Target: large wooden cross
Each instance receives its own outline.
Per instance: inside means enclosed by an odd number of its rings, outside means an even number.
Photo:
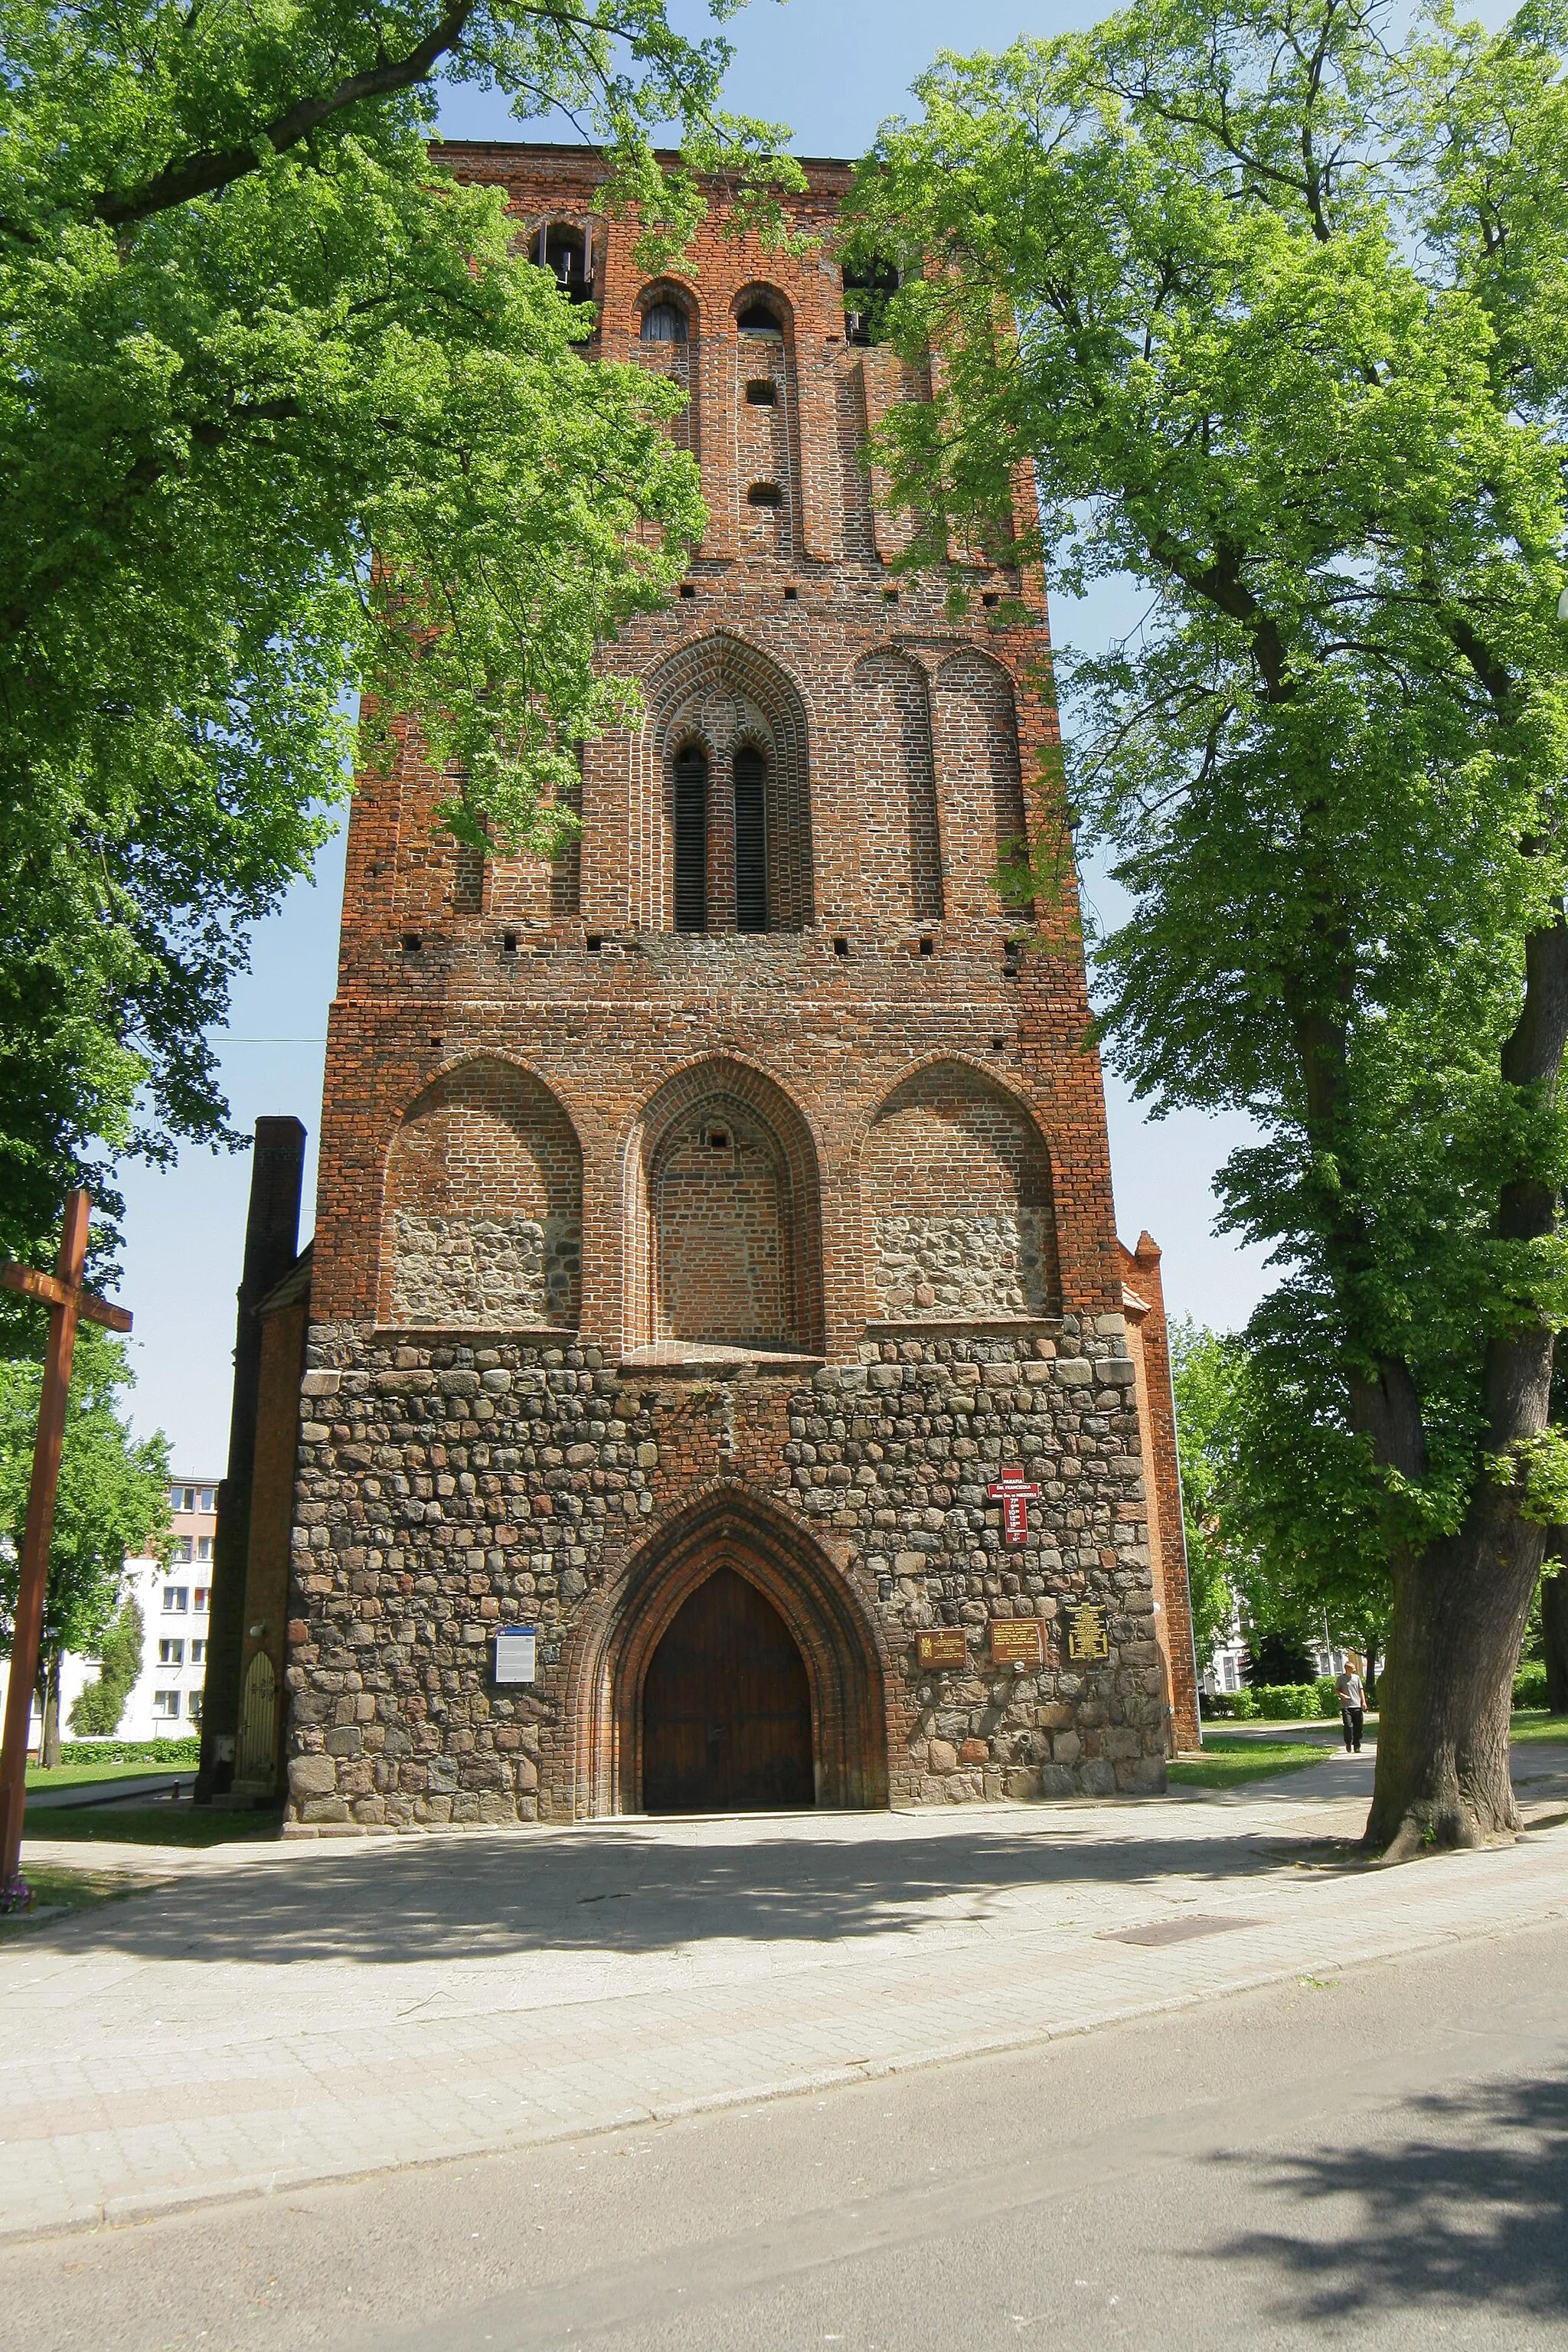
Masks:
[[[18,1872],[26,1800],[26,1751],[40,1640],[76,1327],[81,1317],[112,1330],[128,1333],[133,1322],[130,1313],[101,1299],[82,1286],[90,1205],[86,1191],[77,1190],[68,1198],[57,1271],[52,1275],[7,1261],[0,1263],[0,1286],[49,1305],[50,1316],[25,1533],[20,1559],[17,1600],[0,1765],[0,1891],[10,1887]]]

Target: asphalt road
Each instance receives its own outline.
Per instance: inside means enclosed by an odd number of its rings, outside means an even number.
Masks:
[[[705,2352],[843,2345],[848,2352],[980,2352],[1014,2344],[1205,2352],[1226,2339],[1254,2351],[1354,2341],[1357,2347],[1568,2347],[1568,1923],[1562,1921],[1100,2030],[1037,2049],[502,2157],[420,2168],[0,2251],[0,2341],[9,2352],[464,2352],[573,2345]]]

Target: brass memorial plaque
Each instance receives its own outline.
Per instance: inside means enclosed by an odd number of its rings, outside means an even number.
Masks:
[[[962,1628],[932,1628],[917,1632],[916,1638],[918,1664],[923,1669],[942,1669],[964,1666],[967,1663],[967,1649],[965,1636]]]
[[[1096,1605],[1081,1602],[1069,1614],[1068,1651],[1069,1658],[1078,1661],[1105,1660],[1109,1654],[1109,1643],[1105,1626],[1103,1611]]]
[[[1037,1666],[1044,1662],[1043,1629],[1037,1619],[993,1620],[990,1628],[991,1656],[994,1664]]]

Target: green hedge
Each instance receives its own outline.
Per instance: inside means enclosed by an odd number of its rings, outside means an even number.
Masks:
[[[150,1766],[195,1769],[199,1760],[199,1738],[155,1738],[149,1741],[127,1741],[110,1738],[64,1741],[61,1749],[61,1763],[70,1765],[146,1763]]]
[[[1336,1719],[1341,1710],[1332,1677],[1322,1677],[1311,1683],[1280,1685],[1258,1685],[1205,1697],[1204,1714],[1239,1721]]]

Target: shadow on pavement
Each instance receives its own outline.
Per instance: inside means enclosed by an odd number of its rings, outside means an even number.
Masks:
[[[632,1834],[564,1833],[533,1843],[513,1832],[438,1840],[373,1841],[270,1861],[262,1868],[187,1877],[170,1887],[156,1908],[140,1903],[91,1923],[96,1946],[149,1958],[280,1965],[331,1958],[399,1964],[567,1952],[655,1953],[718,1938],[817,1941],[912,1931],[942,1920],[989,1919],[1016,1894],[1130,1887],[1179,1874],[1191,1891],[1289,1871],[1279,1853],[1244,1835],[1116,1837],[986,1834],[817,1840],[805,1833],[682,1845]]]
[[[1280,2284],[1273,2315],[1320,2322],[1350,2319],[1363,2326],[1384,2313],[1410,2315],[1419,2331],[1421,2309],[1468,2305],[1498,2312],[1561,2316],[1568,2306],[1568,2076],[1560,2073],[1543,2079],[1475,2085],[1461,2094],[1429,2096],[1405,2111],[1428,2126],[1394,2144],[1323,2150],[1276,2161],[1261,2186],[1315,2211],[1300,2231],[1256,2231],[1219,2246],[1218,2258],[1260,2265]]]

